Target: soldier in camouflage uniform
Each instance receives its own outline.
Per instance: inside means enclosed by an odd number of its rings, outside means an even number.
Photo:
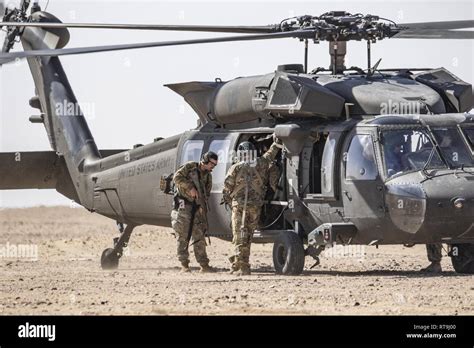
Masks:
[[[262,157],[252,160],[252,154],[255,154],[255,149],[252,143],[248,142],[242,142],[238,148],[238,157],[243,160],[233,165],[228,172],[224,183],[223,196],[223,201],[232,207],[233,255],[229,258],[232,264],[231,273],[235,273],[238,275],[250,275],[250,266],[249,261],[251,244],[254,231],[258,226],[261,210],[264,202],[264,198],[269,181],[269,173],[272,163],[282,146],[280,142],[274,142],[270,148]]]
[[[442,255],[442,244],[440,243],[437,243],[433,244],[427,244],[426,246],[428,259],[431,263],[430,265],[425,268],[424,267],[421,271],[423,272],[432,273],[441,273],[442,271],[441,263]]]
[[[206,247],[205,234],[208,228],[207,219],[207,202],[210,195],[212,184],[212,178],[211,173],[213,169],[217,164],[218,156],[212,152],[204,154],[200,163],[196,162],[188,162],[181,166],[174,175],[173,179],[175,186],[175,205],[171,214],[172,226],[177,237],[177,254],[182,266],[181,272],[190,272],[189,265],[189,255],[188,248],[192,237],[194,252],[197,261],[201,267],[200,272],[214,272],[213,268],[209,266],[209,261],[206,251]]]

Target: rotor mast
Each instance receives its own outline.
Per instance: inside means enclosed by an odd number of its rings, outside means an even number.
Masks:
[[[346,68],[345,65],[345,57],[347,50],[347,41],[335,41],[329,43],[329,52],[331,59],[329,70],[331,70],[333,75],[342,74]]]

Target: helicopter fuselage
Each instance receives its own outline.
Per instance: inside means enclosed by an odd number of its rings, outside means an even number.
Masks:
[[[283,141],[284,148],[274,163],[280,174],[278,189],[267,194],[259,229],[254,234],[254,242],[271,242],[283,234],[290,233],[292,238],[275,243],[274,260],[279,258],[279,247],[303,249],[303,243],[308,244],[307,254],[317,258],[314,250],[334,243],[379,245],[384,244],[446,243],[455,245],[474,242],[474,116],[465,112],[472,108],[472,88],[445,69],[432,69],[415,74],[409,70],[374,71],[337,74],[306,74],[300,65],[281,66],[273,73],[226,81],[180,83],[167,86],[184,97],[197,113],[201,123],[197,128],[165,139],[158,138],[153,143],[110,154],[98,149],[80,108],[73,108],[72,115],[58,106],[78,104],[58,56],[27,57],[37,92],[29,104],[42,112],[31,121],[44,124],[53,152],[26,155],[27,161],[17,161],[14,154],[2,154],[0,189],[31,188],[53,188],[91,211],[113,219],[119,223],[122,235],[112,249],[105,249],[102,259],[103,267],[115,268],[134,227],[145,224],[169,227],[173,197],[160,189],[160,181],[176,171],[179,166],[189,161],[199,161],[205,151],[215,151],[219,157],[219,164],[214,169],[208,216],[210,236],[231,240],[230,213],[221,202],[224,179],[235,158],[234,153],[240,141],[252,141],[261,155],[270,146],[273,134]],[[69,38],[68,30],[25,27],[21,37],[25,51],[50,49],[65,46]],[[296,275],[303,270],[305,254],[301,251],[295,265],[284,271],[287,253],[277,271]],[[60,23],[55,17],[45,12],[36,12],[31,15],[37,21]],[[457,268],[462,271],[473,272],[459,261]],[[465,255],[470,258],[473,253],[466,249]]]
[[[305,121],[279,124],[274,127],[262,127],[239,130],[216,129],[209,125],[166,139],[107,157],[88,167],[93,185],[93,205],[89,209],[119,221],[136,225],[146,224],[170,226],[170,214],[173,204],[172,197],[159,190],[160,179],[172,173],[182,164],[190,160],[199,161],[201,154],[210,150],[219,154],[219,165],[214,169],[209,212],[209,235],[231,240],[230,213],[220,204],[224,178],[233,160],[232,155],[240,141],[265,137],[275,132],[290,146],[280,158],[281,181],[286,187],[275,193],[279,200],[269,200],[264,209],[274,209],[283,214],[269,226],[257,232],[255,241],[268,242],[279,230],[297,229],[304,237],[325,223],[351,226],[352,232],[345,236],[332,236],[342,243],[377,244],[399,244],[449,242],[455,243],[474,240],[474,227],[472,221],[474,194],[474,171],[466,166],[451,169],[443,164],[425,169],[414,166],[388,177],[385,151],[389,150],[383,143],[383,134],[400,130],[411,135],[409,146],[416,148],[415,141],[431,128],[458,130],[460,139],[467,139],[462,130],[474,128],[474,117],[461,115],[387,116],[357,120],[352,119],[337,123]],[[457,198],[463,200],[463,207],[457,208],[454,203]],[[469,140],[463,140],[465,148],[458,151],[469,149]],[[430,153],[425,152],[426,162]],[[403,154],[409,156],[417,152],[413,152]]]

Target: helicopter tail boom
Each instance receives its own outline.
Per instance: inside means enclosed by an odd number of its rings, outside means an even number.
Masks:
[[[58,57],[47,57],[45,58],[29,58],[28,62],[34,81],[37,93],[36,102],[33,106],[39,108],[41,112],[41,118],[47,132],[52,149],[56,151],[63,158],[77,197],[77,202],[86,207],[90,207],[92,198],[89,193],[87,176],[85,172],[88,163],[95,161],[101,157],[83,114],[76,99]],[[21,38],[25,51],[60,47],[65,45],[70,37],[67,29],[53,30],[38,28],[26,28]],[[47,21],[60,21],[51,15],[43,12],[37,12],[31,16],[48,16]]]

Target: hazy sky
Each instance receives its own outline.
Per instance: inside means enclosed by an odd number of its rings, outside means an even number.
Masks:
[[[151,142],[155,137],[167,137],[195,127],[197,117],[180,96],[162,85],[168,83],[198,80],[209,81],[218,77],[223,80],[271,72],[281,63],[302,63],[303,45],[295,38],[266,41],[213,44],[145,49],[140,50],[62,57],[62,62],[78,101],[82,104],[92,132],[100,149],[129,148],[134,144]],[[331,10],[344,10],[354,13],[373,14],[400,22],[412,22],[474,19],[473,1],[317,1],[299,2],[285,1],[174,1],[50,0],[47,10],[66,22],[147,23],[166,24],[249,25],[275,24],[288,17],[307,14],[318,15]],[[0,69],[0,152],[51,150],[42,124],[31,124],[27,118],[38,111],[29,107],[28,101],[34,94],[34,85],[26,61],[18,64],[7,65]],[[398,67],[445,67],[467,82],[473,82],[474,43],[466,40],[392,40],[382,41],[373,46],[372,62],[382,58],[381,68]],[[87,29],[71,29],[70,47],[209,37],[228,34],[97,30]],[[0,207],[69,204],[68,200],[51,190],[0,191]],[[365,42],[350,42],[345,65],[366,68]],[[311,68],[329,65],[327,42],[310,46],[309,64]],[[44,7],[47,1],[43,0],[39,3]],[[14,49],[22,49],[18,43]]]

